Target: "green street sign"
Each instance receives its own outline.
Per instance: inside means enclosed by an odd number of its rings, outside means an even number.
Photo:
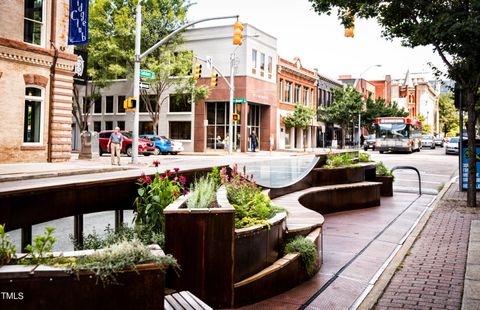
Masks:
[[[146,78],[151,79],[155,78],[155,73],[153,71],[147,70],[142,69],[141,71],[140,69],[140,77],[142,77]]]
[[[247,102],[247,99],[245,98],[234,98],[233,101],[233,103],[243,103]]]

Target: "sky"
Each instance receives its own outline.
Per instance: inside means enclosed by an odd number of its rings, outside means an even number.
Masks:
[[[277,52],[281,57],[291,60],[295,57],[300,57],[303,66],[310,69],[318,68],[321,73],[336,79],[340,75],[350,75],[357,77],[369,67],[378,64],[382,67],[372,67],[363,74],[363,78],[372,80],[377,79],[383,79],[388,73],[393,79],[405,77],[406,70],[412,72],[427,72],[426,77],[432,78],[431,69],[428,63],[432,63],[440,69],[445,70],[445,66],[439,56],[433,52],[432,46],[412,48],[401,47],[400,40],[388,41],[381,36],[381,29],[375,20],[356,19],[355,26],[355,38],[344,38],[344,29],[336,15],[319,15],[313,11],[310,2],[304,0],[193,0],[188,16],[189,20],[195,20],[208,17],[232,15],[240,15],[241,22],[250,24],[277,38]],[[197,27],[234,23],[227,21],[217,21],[198,25]]]

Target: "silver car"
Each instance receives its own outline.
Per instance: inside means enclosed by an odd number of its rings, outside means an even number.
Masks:
[[[459,141],[460,141],[459,137],[452,137],[454,138],[450,138],[448,142],[446,144],[445,150],[445,154],[459,154]]]
[[[427,147],[429,147],[431,149],[435,149],[436,146],[435,141],[433,136],[423,136],[422,139],[422,148]]]

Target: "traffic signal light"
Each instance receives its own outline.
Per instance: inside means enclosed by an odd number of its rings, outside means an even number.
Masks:
[[[236,113],[233,113],[232,118],[233,121],[236,122],[240,120],[240,115]]]
[[[344,35],[345,37],[349,37],[354,38],[354,26],[355,18],[356,17],[352,16],[352,26],[348,28],[345,28]]]
[[[215,73],[215,71],[212,72],[211,81],[211,86],[212,88],[217,86],[218,84],[218,73]]]
[[[243,32],[244,28],[242,23],[241,22],[237,20],[234,25],[233,42],[234,45],[242,45]]]
[[[127,110],[135,110],[136,106],[136,99],[134,97],[130,97],[130,98],[125,99],[123,105],[124,103],[124,109]]]
[[[201,78],[202,70],[202,65],[198,63],[195,63],[194,68],[194,76],[195,80],[199,80],[197,79]]]

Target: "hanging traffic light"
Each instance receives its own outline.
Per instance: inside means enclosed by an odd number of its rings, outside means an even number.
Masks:
[[[355,18],[354,16],[350,17],[352,18],[352,26],[347,28],[345,28],[344,35],[345,37],[349,37],[354,38],[354,26]]]
[[[197,80],[201,78],[202,70],[202,65],[198,63],[195,63],[194,68],[194,76],[195,80]]]
[[[134,97],[130,97],[130,98],[125,99],[123,103],[125,111],[126,110],[130,110],[128,111],[135,110],[136,106],[136,99]]]
[[[244,28],[242,23],[241,22],[237,20],[234,25],[233,42],[234,45],[242,45],[243,32]]]
[[[218,84],[218,73],[215,73],[215,71],[213,71],[211,77],[211,86],[212,88],[217,86]]]

